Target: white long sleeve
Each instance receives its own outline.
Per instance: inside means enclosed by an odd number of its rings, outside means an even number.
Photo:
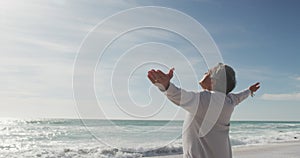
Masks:
[[[195,112],[199,104],[200,93],[193,92],[184,90],[175,86],[173,83],[170,83],[169,87],[168,88],[165,92],[165,94],[168,98],[170,100],[177,105],[181,107],[191,113]]]
[[[248,89],[245,90],[238,93],[231,93],[227,95],[232,99],[233,103],[231,104],[236,105],[237,105],[247,98],[251,93],[252,92]]]

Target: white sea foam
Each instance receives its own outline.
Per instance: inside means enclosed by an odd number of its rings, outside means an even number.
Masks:
[[[46,148],[37,148],[33,149],[28,146],[20,150],[11,150],[11,147],[3,147],[9,150],[2,149],[3,146],[0,147],[1,149],[0,157],[6,157],[8,158],[25,156],[32,157],[44,157],[42,158],[51,157],[65,157],[63,158],[72,157],[89,157],[112,158],[135,158],[149,156],[155,156],[175,154],[182,154],[182,149],[181,145],[177,146],[172,146],[174,145],[164,147],[142,148],[126,148],[120,149],[104,147],[78,147],[62,148],[64,149],[58,148],[59,145]]]

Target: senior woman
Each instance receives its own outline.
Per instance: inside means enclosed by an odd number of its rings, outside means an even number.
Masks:
[[[235,72],[230,66],[223,64],[219,64],[208,71],[199,82],[203,90],[199,92],[189,92],[177,87],[172,83],[170,81],[173,76],[174,68],[170,69],[168,74],[163,73],[161,70],[150,70],[148,73],[148,77],[152,83],[165,93],[169,100],[187,111],[186,117],[184,121],[182,137],[183,141],[183,158],[232,158],[232,151],[229,136],[230,118],[235,106],[237,105],[260,88],[259,83],[253,85],[241,92],[235,94],[230,92],[235,88],[236,84]],[[206,123],[205,117],[209,118],[218,117],[214,122],[212,118],[210,121],[214,123],[206,132],[201,131],[201,126]],[[206,113],[208,113],[210,107],[218,107],[220,111],[217,116],[207,116]]]

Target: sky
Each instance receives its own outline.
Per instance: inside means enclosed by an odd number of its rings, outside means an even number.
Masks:
[[[181,1],[172,0],[160,1],[151,0],[147,1],[46,0],[42,1],[34,0],[11,0],[0,2],[0,76],[0,90],[1,108],[0,117],[5,118],[80,118],[123,119],[183,119],[185,112],[173,104],[155,87],[151,85],[146,76],[148,70],[153,68],[167,71],[170,67],[175,67],[175,75],[171,82],[185,89],[192,91],[201,91],[198,81],[208,68],[205,52],[197,50],[191,42],[205,37],[197,33],[201,27],[206,29],[218,48],[220,60],[215,62],[223,62],[231,66],[235,69],[237,77],[237,85],[234,92],[239,92],[257,81],[261,82],[261,88],[253,98],[249,98],[237,106],[231,120],[265,120],[300,121],[300,73],[299,69],[300,18],[300,2],[293,0],[203,0]],[[170,8],[149,12],[143,10],[138,15],[135,11],[121,18],[121,13],[126,13],[134,8],[152,6]],[[135,23],[155,24],[155,27],[134,28]],[[164,26],[180,28],[177,32],[158,27]],[[185,23],[190,19],[197,21],[201,26],[194,27],[193,23]],[[116,33],[124,28],[130,29],[118,37]],[[209,48],[209,43],[205,43],[201,49]],[[114,37],[114,41],[108,41],[109,37]],[[189,39],[184,38],[184,34],[189,35]],[[83,51],[89,44],[93,46]],[[105,51],[99,48],[106,45]],[[96,38],[88,42],[89,37]],[[92,76],[85,81],[87,75]],[[163,10],[169,10],[166,14]]]

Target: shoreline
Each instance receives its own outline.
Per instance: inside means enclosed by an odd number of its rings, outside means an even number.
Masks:
[[[292,141],[288,142],[283,142],[267,144],[257,145],[240,146],[232,147],[233,153],[233,158],[270,158],[268,157],[275,158],[299,158],[300,156],[300,141]],[[170,155],[160,156],[148,157],[151,158],[182,158],[182,154],[178,154],[180,155]]]

